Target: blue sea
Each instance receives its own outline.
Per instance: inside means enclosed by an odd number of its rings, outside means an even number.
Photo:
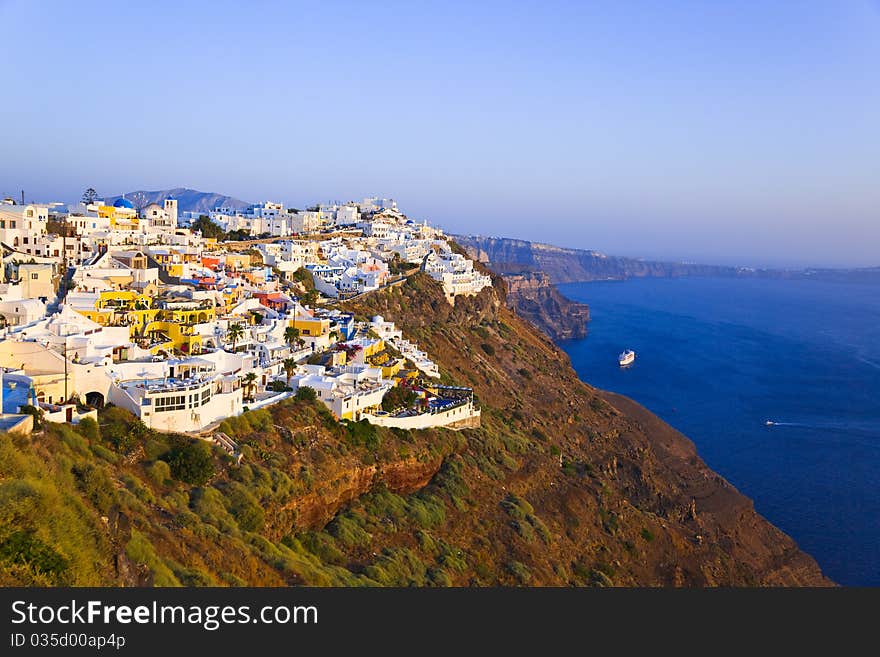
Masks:
[[[687,278],[565,284],[558,287],[566,297],[589,304],[592,317],[587,338],[562,343],[580,377],[593,385],[632,397],[692,439],[705,462],[755,501],[756,510],[795,539],[834,581],[845,585],[880,586],[880,285],[815,281]],[[628,347],[638,354],[632,366],[620,368],[616,356]]]

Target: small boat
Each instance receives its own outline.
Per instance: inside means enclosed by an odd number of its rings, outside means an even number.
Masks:
[[[770,420],[766,420],[765,425],[768,426],[772,426],[776,424],[774,421]]]
[[[619,355],[619,366],[626,366],[632,363],[635,359],[635,352],[629,348]]]

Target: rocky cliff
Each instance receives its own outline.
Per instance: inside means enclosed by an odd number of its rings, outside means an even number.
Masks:
[[[512,308],[522,317],[526,319],[549,335],[555,341],[582,338],[586,336],[589,317],[589,307],[585,304],[575,302],[565,298],[553,285],[545,272],[526,272],[519,274],[508,274],[503,276],[508,289],[507,296],[508,306]]]

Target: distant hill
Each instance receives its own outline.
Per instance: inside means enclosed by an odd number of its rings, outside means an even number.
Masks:
[[[145,194],[147,204],[156,202],[161,205],[166,198],[172,197],[178,200],[179,211],[190,211],[207,213],[217,207],[230,207],[238,209],[245,208],[252,204],[236,198],[212,192],[203,192],[196,190],[182,187],[173,189],[153,191],[139,190],[125,193],[125,198],[132,199],[134,194]],[[112,196],[105,199],[106,203],[111,204],[122,196]]]

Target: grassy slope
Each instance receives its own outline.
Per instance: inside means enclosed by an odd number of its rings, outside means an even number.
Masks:
[[[813,561],[788,538],[755,513],[750,502],[702,464],[689,441],[629,400],[597,392],[577,379],[565,355],[544,336],[504,307],[495,288],[448,306],[436,282],[418,274],[402,286],[366,296],[351,308],[363,316],[383,314],[438,359],[446,382],[474,386],[483,408],[483,427],[475,430],[395,431],[363,425],[341,427],[315,402],[293,401],[226,421],[224,430],[245,445],[244,465],[237,467],[215,452],[216,475],[202,487],[173,480],[163,460],[181,439],[140,433],[135,450],[124,458],[110,449],[108,425],[103,437],[82,437],[68,427],[54,426],[30,443],[0,439],[0,583],[427,585],[614,585],[827,584]],[[105,424],[124,421],[117,408],[104,418]],[[39,543],[22,542],[21,531]]]

